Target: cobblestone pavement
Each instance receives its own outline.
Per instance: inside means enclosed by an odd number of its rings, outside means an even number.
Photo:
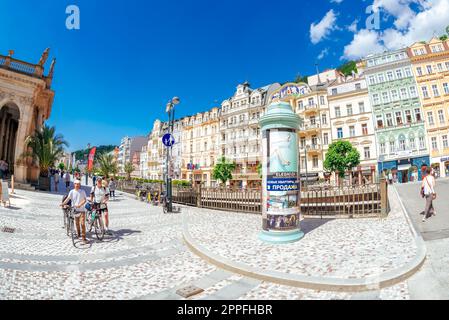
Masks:
[[[243,263],[254,268],[312,277],[316,276],[346,279],[360,279],[381,274],[402,267],[416,256],[417,250],[416,244],[403,213],[398,211],[391,213],[387,219],[376,219],[304,220],[301,226],[306,235],[302,240],[291,244],[281,245],[269,245],[259,240],[258,235],[261,229],[261,216],[236,213],[217,213],[211,210],[201,209],[189,209],[188,218],[189,231],[193,239],[202,246],[211,252],[228,260]]]
[[[97,242],[90,234],[91,244],[86,246],[79,243],[74,247],[62,228],[62,211],[58,206],[62,195],[17,190],[12,199],[12,208],[0,208],[0,228],[9,227],[17,229],[12,234],[0,232],[0,299],[184,299],[175,292],[188,285],[195,285],[206,290],[192,299],[388,299],[407,299],[407,285],[403,284],[376,292],[353,294],[324,292],[280,286],[255,280],[218,269],[191,253],[182,241],[181,215],[164,215],[161,209],[134,200],[132,196],[119,193],[117,200],[110,203],[112,236],[106,237],[103,242]],[[221,212],[205,212],[204,217],[212,224],[208,226],[201,224],[201,228],[207,228],[209,234],[218,235],[230,226],[237,227],[232,219],[223,221],[228,215]],[[255,232],[259,222],[259,216],[246,216],[244,221],[255,225],[248,225],[248,232]],[[371,247],[366,247],[353,253],[367,254]],[[314,231],[320,234],[328,229],[321,230],[322,226]],[[381,260],[387,267],[389,263],[386,258]],[[254,256],[255,249],[247,251]],[[210,240],[216,242],[217,238],[211,236]],[[316,268],[316,272],[321,272],[321,268]],[[236,236],[236,243],[241,240]],[[341,241],[341,236],[336,240]]]

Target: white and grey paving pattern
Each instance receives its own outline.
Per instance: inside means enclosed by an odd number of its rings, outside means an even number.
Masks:
[[[132,196],[119,193],[117,200],[110,203],[112,235],[99,242],[89,235],[92,240],[89,246],[78,244],[74,247],[62,228],[62,213],[58,205],[61,200],[61,195],[17,190],[12,200],[12,208],[0,208],[0,227],[16,228],[16,232],[11,234],[0,232],[0,299],[184,299],[175,292],[188,285],[194,285],[206,291],[189,299],[343,299],[358,298],[357,294],[323,292],[275,285],[228,272],[209,264],[189,251],[182,239],[182,224],[181,215],[164,215],[162,209],[134,200]],[[370,249],[375,253],[374,265],[387,268],[392,264],[401,264],[409,254],[413,254],[413,249],[404,249],[400,258],[388,255],[380,256],[380,250],[391,250],[388,244],[368,244],[362,247],[348,246],[348,240],[357,237],[365,239],[373,233],[369,229],[381,224],[383,228],[398,230],[389,240],[405,244],[409,241],[401,232],[398,225],[390,228],[385,221],[373,222],[358,230],[355,225],[346,226],[349,221],[343,220],[339,222],[329,222],[310,231],[315,238],[334,242],[335,252],[330,251],[331,244],[326,244],[324,249],[316,250],[323,244],[311,242],[295,254],[303,256],[304,266],[297,265],[295,270],[319,274],[327,273],[344,275],[345,270],[359,277],[374,271],[368,268],[355,267],[344,261],[341,255],[346,254],[363,257],[371,256]],[[222,235],[234,236],[235,246],[243,245],[240,252],[246,252],[248,261],[257,261],[258,256],[267,257],[266,268],[278,257],[261,251],[263,245],[246,240],[251,233],[256,233],[260,224],[260,216],[245,215],[237,223],[231,215],[219,211],[195,210],[194,219],[198,224],[196,234],[213,246],[226,239]],[[370,295],[383,299],[407,299],[408,295],[406,283]],[[291,268],[292,254],[288,251],[280,261],[287,270]],[[222,251],[235,247],[223,241]],[[345,237],[342,230],[352,231],[354,235]],[[281,256],[286,247],[278,247],[277,251]],[[318,264],[312,260],[320,260]]]

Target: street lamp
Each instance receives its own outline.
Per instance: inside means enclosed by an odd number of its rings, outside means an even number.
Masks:
[[[168,146],[167,145],[166,166],[166,192],[167,208],[167,212],[169,213],[173,212],[172,203],[172,181],[169,174],[169,166],[172,150],[172,145]],[[167,103],[166,110],[169,119],[168,124],[168,134],[172,135],[174,129],[175,111],[174,107],[180,103],[179,97],[174,97]]]

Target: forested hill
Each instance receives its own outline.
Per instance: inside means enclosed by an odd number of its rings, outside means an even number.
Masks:
[[[107,146],[101,146],[97,147],[96,155],[99,155],[103,153],[107,153],[112,152],[115,148],[117,146],[109,145]],[[74,152],[76,155],[76,160],[83,160],[87,159],[89,153],[91,149],[85,149],[83,150],[79,150]]]

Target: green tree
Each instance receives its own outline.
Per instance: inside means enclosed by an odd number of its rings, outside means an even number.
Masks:
[[[63,136],[55,133],[56,131],[55,127],[51,127],[44,125],[40,130],[36,130],[34,134],[26,139],[25,143],[29,150],[22,155],[23,160],[29,157],[40,167],[40,176],[45,178],[49,176],[49,168],[54,167],[56,162],[64,154],[64,147],[69,147],[68,143],[64,140]]]
[[[112,155],[110,154],[103,153],[98,157],[97,161],[98,167],[99,165],[99,170],[102,176],[106,177],[108,179],[111,173],[112,174],[114,170],[114,159]]]
[[[227,181],[232,180],[232,173],[235,169],[236,168],[236,164],[234,163],[228,162],[225,157],[222,157],[219,161],[214,167],[212,175],[215,180],[219,180],[224,185],[225,185]]]
[[[308,77],[306,76],[302,76],[299,74],[298,74],[295,79],[294,82],[297,83],[306,83],[307,85],[308,81]]]
[[[445,41],[448,40],[448,35],[444,35],[439,38],[441,41]]]
[[[360,154],[357,149],[353,147],[351,143],[347,141],[338,141],[333,143],[329,146],[329,150],[326,155],[326,159],[324,163],[324,168],[329,171],[338,173],[340,178],[344,178],[346,171],[349,171],[360,164]]]
[[[66,170],[65,169],[65,167],[64,163],[59,163],[58,168],[62,171]]]
[[[134,167],[132,163],[131,162],[127,162],[124,167],[124,170],[127,175],[127,180],[130,181],[131,179],[131,175],[134,170]]]
[[[347,76],[351,75],[353,71],[356,73],[358,72],[356,62],[354,61],[348,61],[339,67],[337,70],[344,74],[346,76]]]

